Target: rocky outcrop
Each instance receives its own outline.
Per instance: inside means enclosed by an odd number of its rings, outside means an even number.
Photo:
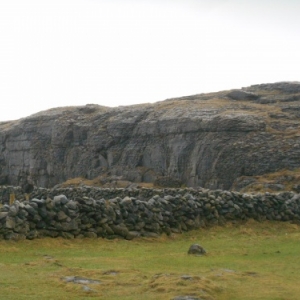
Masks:
[[[200,186],[210,188],[231,189],[235,181],[244,176],[254,176],[286,169],[291,170],[300,166],[300,139],[299,126],[300,96],[300,83],[282,83],[257,85],[238,90],[192,96],[166,100],[158,103],[112,108],[95,105],[88,105],[81,107],[69,107],[52,109],[15,121],[0,123],[0,184],[20,185],[23,173],[29,172],[36,185],[42,187],[51,187],[70,178],[81,177],[91,179],[101,175],[118,176],[125,180],[133,182],[153,182],[160,178],[170,178],[170,182],[179,182],[187,186]]]

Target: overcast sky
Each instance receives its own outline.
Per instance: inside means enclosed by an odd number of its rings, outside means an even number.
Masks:
[[[16,119],[53,107],[83,105],[92,103],[108,106],[128,105],[162,100],[169,98],[241,87],[253,84],[282,81],[300,81],[300,0],[115,0],[0,0],[0,121]]]

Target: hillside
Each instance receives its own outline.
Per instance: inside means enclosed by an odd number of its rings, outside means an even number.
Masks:
[[[91,104],[78,107],[55,108],[15,121],[0,123],[0,184],[18,185],[24,173],[30,172],[36,184],[41,187],[51,187],[72,178],[78,177],[90,180],[98,177],[103,184],[113,181],[154,183],[164,185],[200,186],[212,189],[232,189],[243,190],[252,185],[257,186],[263,181],[263,187],[273,190],[285,190],[287,182],[294,182],[288,189],[299,189],[300,147],[300,82],[282,82],[280,83],[255,85],[241,89],[170,99],[152,104],[146,104],[113,108]],[[272,178],[270,183],[266,178]],[[269,174],[278,174],[273,177]]]

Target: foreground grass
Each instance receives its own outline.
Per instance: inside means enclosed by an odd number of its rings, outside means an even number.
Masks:
[[[14,242],[10,241],[0,241],[0,299],[126,299],[170,299],[180,295],[191,295],[207,300],[212,299],[229,300],[240,299],[290,299],[299,299],[300,289],[300,273],[298,269],[300,262],[300,227],[294,224],[274,222],[259,223],[250,221],[245,224],[230,225],[199,230],[169,237],[163,236],[158,239],[137,239],[132,241],[120,240],[88,239],[68,240],[47,238],[38,240]],[[209,252],[204,256],[187,256],[188,247],[194,243],[200,244]],[[77,276],[100,281],[100,284],[77,284],[63,280],[68,276]]]

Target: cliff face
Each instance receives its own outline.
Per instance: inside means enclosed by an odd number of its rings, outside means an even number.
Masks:
[[[94,178],[104,173],[121,176],[127,180],[138,182],[153,182],[158,176],[165,176],[179,180],[188,186],[200,186],[210,188],[231,189],[234,183],[243,176],[260,175],[284,169],[300,168],[300,83],[285,82],[283,83],[257,85],[242,89],[166,100],[158,103],[114,108],[91,105],[80,107],[69,107],[52,109],[15,121],[0,123],[0,184],[18,185],[24,172],[30,172],[37,185],[43,187],[51,187],[68,179],[76,177]]]

